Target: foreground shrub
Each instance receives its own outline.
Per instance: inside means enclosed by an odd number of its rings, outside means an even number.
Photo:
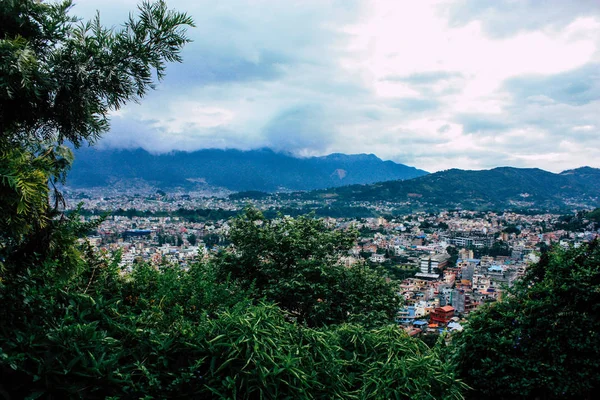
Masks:
[[[420,341],[410,338],[395,326],[367,329],[361,325],[345,324],[315,329],[291,322],[277,305],[250,302],[240,289],[229,283],[216,282],[210,266],[197,264],[188,271],[168,269],[161,271],[140,264],[130,276],[121,277],[115,262],[103,262],[92,273],[85,269],[67,279],[57,278],[51,263],[15,276],[13,281],[3,281],[0,291],[3,323],[0,328],[0,392],[18,398],[42,396],[48,398],[172,398],[459,398],[465,386],[454,377],[452,365]]]

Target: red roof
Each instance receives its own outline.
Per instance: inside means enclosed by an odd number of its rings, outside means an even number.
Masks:
[[[444,306],[440,308],[445,312],[449,312],[454,311],[454,308],[451,306]]]

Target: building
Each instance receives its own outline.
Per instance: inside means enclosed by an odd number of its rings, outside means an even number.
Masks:
[[[477,247],[491,247],[494,242],[494,236],[486,234],[479,233],[459,232],[452,232],[448,235],[445,235],[441,238],[448,243],[457,247],[468,247],[472,246]]]
[[[449,256],[445,254],[437,254],[421,258],[419,263],[420,269],[421,274],[432,274],[436,273],[440,271],[447,266]]]
[[[369,259],[371,262],[382,263],[385,261],[385,255],[383,254],[381,254],[373,253]]]
[[[454,307],[450,306],[445,306],[441,307],[436,307],[430,314],[430,323],[434,323],[446,325],[454,316]]]
[[[416,313],[415,307],[413,306],[404,306],[398,313],[397,319],[399,323],[404,324],[408,324],[412,323],[415,319]]]
[[[456,312],[463,314],[468,314],[476,308],[478,304],[473,300],[472,294],[470,290],[460,289],[454,289],[452,293],[451,303],[454,308]]]

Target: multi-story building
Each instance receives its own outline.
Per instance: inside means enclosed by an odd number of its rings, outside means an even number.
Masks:
[[[445,306],[441,307],[436,307],[430,314],[430,323],[436,323],[440,324],[445,325],[449,322],[454,315],[454,311],[455,311],[454,307],[450,306]]]
[[[445,254],[437,254],[421,258],[419,262],[420,272],[424,274],[432,274],[437,273],[447,266],[449,256]]]

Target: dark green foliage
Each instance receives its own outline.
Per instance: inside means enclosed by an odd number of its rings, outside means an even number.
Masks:
[[[586,218],[594,222],[599,223],[600,223],[600,208],[596,208],[585,215]]]
[[[201,238],[205,244],[209,249],[212,248],[217,245],[224,246],[228,244],[229,244],[229,240],[225,237],[222,235],[214,233],[210,233],[210,234],[205,235]]]
[[[564,230],[572,232],[584,231],[585,230],[592,231],[597,229],[600,223],[600,209],[596,209],[588,212],[584,211],[580,211],[574,214],[563,215],[559,217],[557,222],[554,225],[554,229],[559,230]]]
[[[510,247],[506,241],[496,240],[491,247],[483,247],[469,246],[468,249],[473,251],[475,258],[480,258],[484,256],[490,256],[494,257],[501,256],[511,256],[511,251]]]
[[[267,219],[256,209],[248,209],[244,215],[234,220],[231,227],[230,238],[234,246],[233,252],[222,252],[216,262],[221,275],[233,279],[245,288],[252,288],[253,295],[276,303],[296,321],[314,326],[368,319],[373,323],[392,321],[398,308],[399,300],[392,283],[387,283],[381,274],[364,265],[345,267],[338,262],[340,256],[345,255],[356,239],[356,232],[334,231],[327,228],[322,221],[310,217]]]
[[[41,146],[34,146],[31,151],[15,147],[4,147],[0,137],[0,257],[6,254],[10,254],[16,246],[20,245],[25,236],[46,228],[52,217],[52,209],[48,201],[51,193],[49,186],[64,181],[65,173],[72,159],[72,155],[69,149],[63,146],[52,146],[45,148]],[[61,200],[59,191],[53,191],[56,200]]]
[[[347,218],[372,217],[376,217],[380,215],[373,210],[366,207],[344,206],[334,204],[330,206],[308,205],[300,207],[282,207],[272,208],[263,212],[266,218],[275,218],[281,214],[296,217],[312,213],[317,217]],[[240,211],[217,209],[187,209],[181,208],[174,211],[168,211],[164,210],[156,211],[151,211],[147,210],[143,211],[132,208],[125,210],[119,208],[111,211],[111,215],[115,215],[131,217],[159,217],[172,216],[179,217],[191,222],[203,222],[225,220],[238,216],[243,212]],[[82,210],[82,215],[97,215],[102,214],[102,210]]]
[[[288,322],[276,306],[239,304],[227,310],[227,305],[235,301],[225,287],[203,278],[192,289],[185,273],[177,278],[171,273],[145,270],[135,272],[136,285],[120,282],[117,277],[101,273],[97,279],[109,281],[105,290],[85,294],[84,286],[61,295],[57,288],[34,286],[7,300],[27,300],[27,316],[37,316],[35,328],[29,320],[21,326],[10,322],[3,324],[0,357],[1,389],[17,398],[36,393],[48,398],[103,398],[107,396],[137,399],[146,396],[156,398],[362,398],[459,398],[464,386],[455,380],[451,365],[422,343],[408,337],[394,326],[370,331],[358,325],[345,325],[321,331],[310,329]],[[188,299],[186,295],[203,293],[202,298]],[[205,309],[196,308],[203,302]]]
[[[215,221],[224,219],[226,220],[238,214],[237,211],[218,209],[201,209],[189,210],[181,208],[173,212],[173,216],[181,217],[188,221],[195,222]],[[147,212],[143,214],[148,214]]]
[[[458,249],[454,246],[447,246],[446,248],[446,252],[451,256],[448,260],[448,266],[454,267],[455,266],[458,259]]]
[[[505,228],[504,228],[502,232],[510,234],[519,234],[520,232],[520,230],[514,225],[509,225]]]
[[[537,169],[524,169],[503,167],[489,170],[469,171],[454,169],[439,172],[407,180],[398,180],[365,185],[353,185],[304,193],[301,198],[310,199],[334,198],[340,202],[363,201],[383,201],[402,202],[411,201],[414,205],[420,204],[429,209],[451,209],[459,206],[464,209],[483,210],[521,209],[562,210],[571,210],[570,202],[574,199],[597,208],[600,191],[600,169],[582,168],[557,174]]]
[[[62,143],[70,142],[76,147],[87,142],[92,143],[108,130],[108,113],[119,108],[128,101],[137,101],[153,87],[154,75],[159,79],[163,78],[166,62],[180,61],[180,51],[188,40],[185,35],[185,27],[192,25],[192,20],[184,14],[168,10],[164,2],[144,3],[140,6],[138,18],[130,17],[121,30],[104,29],[97,17],[93,22],[82,22],[68,14],[72,1],[44,2],[33,0],[5,0],[0,3],[0,190],[0,258],[27,242],[48,246],[47,238],[48,222],[58,215],[56,211],[61,204],[60,192],[48,188],[63,182],[73,159],[72,151]],[[51,193],[56,201],[52,208],[49,202]]]
[[[543,255],[539,263],[529,268],[523,280],[516,284],[505,299],[484,308],[470,317],[467,328],[458,338],[456,359],[461,365],[462,374],[467,382],[475,388],[474,398],[538,398],[551,399],[574,398],[594,398],[600,386],[600,273],[600,244],[596,241],[576,249],[564,250],[557,248]]]
[[[396,265],[385,263],[382,266],[383,270],[385,271],[387,276],[400,282],[408,278],[414,277],[416,273],[420,271],[419,266],[407,265]]]
[[[67,14],[72,1],[48,2],[6,0],[0,4],[0,19],[4,22],[0,27],[0,53],[4,56],[0,65],[0,131],[3,141],[22,144],[35,140],[40,142],[69,141],[77,146],[86,141],[94,141],[108,129],[108,111],[120,108],[124,103],[142,98],[153,85],[153,73],[160,79],[164,76],[166,62],[181,61],[179,52],[187,40],[184,27],[192,25],[192,20],[184,14],[168,10],[164,2],[142,3],[139,18],[132,17],[117,31],[102,27],[98,18],[91,22],[82,23]]]
[[[85,228],[73,214],[57,243],[57,253],[48,255],[41,263],[4,276],[0,284],[0,393],[16,398],[32,396],[54,399],[76,398],[99,399],[111,396],[118,398],[336,398],[460,398],[465,386],[455,379],[452,364],[444,360],[437,348],[430,349],[421,342],[407,336],[394,325],[369,330],[361,325],[338,325],[316,330],[289,321],[288,315],[277,306],[248,300],[248,294],[234,282],[221,281],[212,265],[196,263],[187,271],[167,266],[158,269],[145,264],[136,264],[131,274],[123,275],[118,267],[118,259],[107,259],[73,243],[75,233]],[[64,251],[72,252],[73,256],[63,258]]]

